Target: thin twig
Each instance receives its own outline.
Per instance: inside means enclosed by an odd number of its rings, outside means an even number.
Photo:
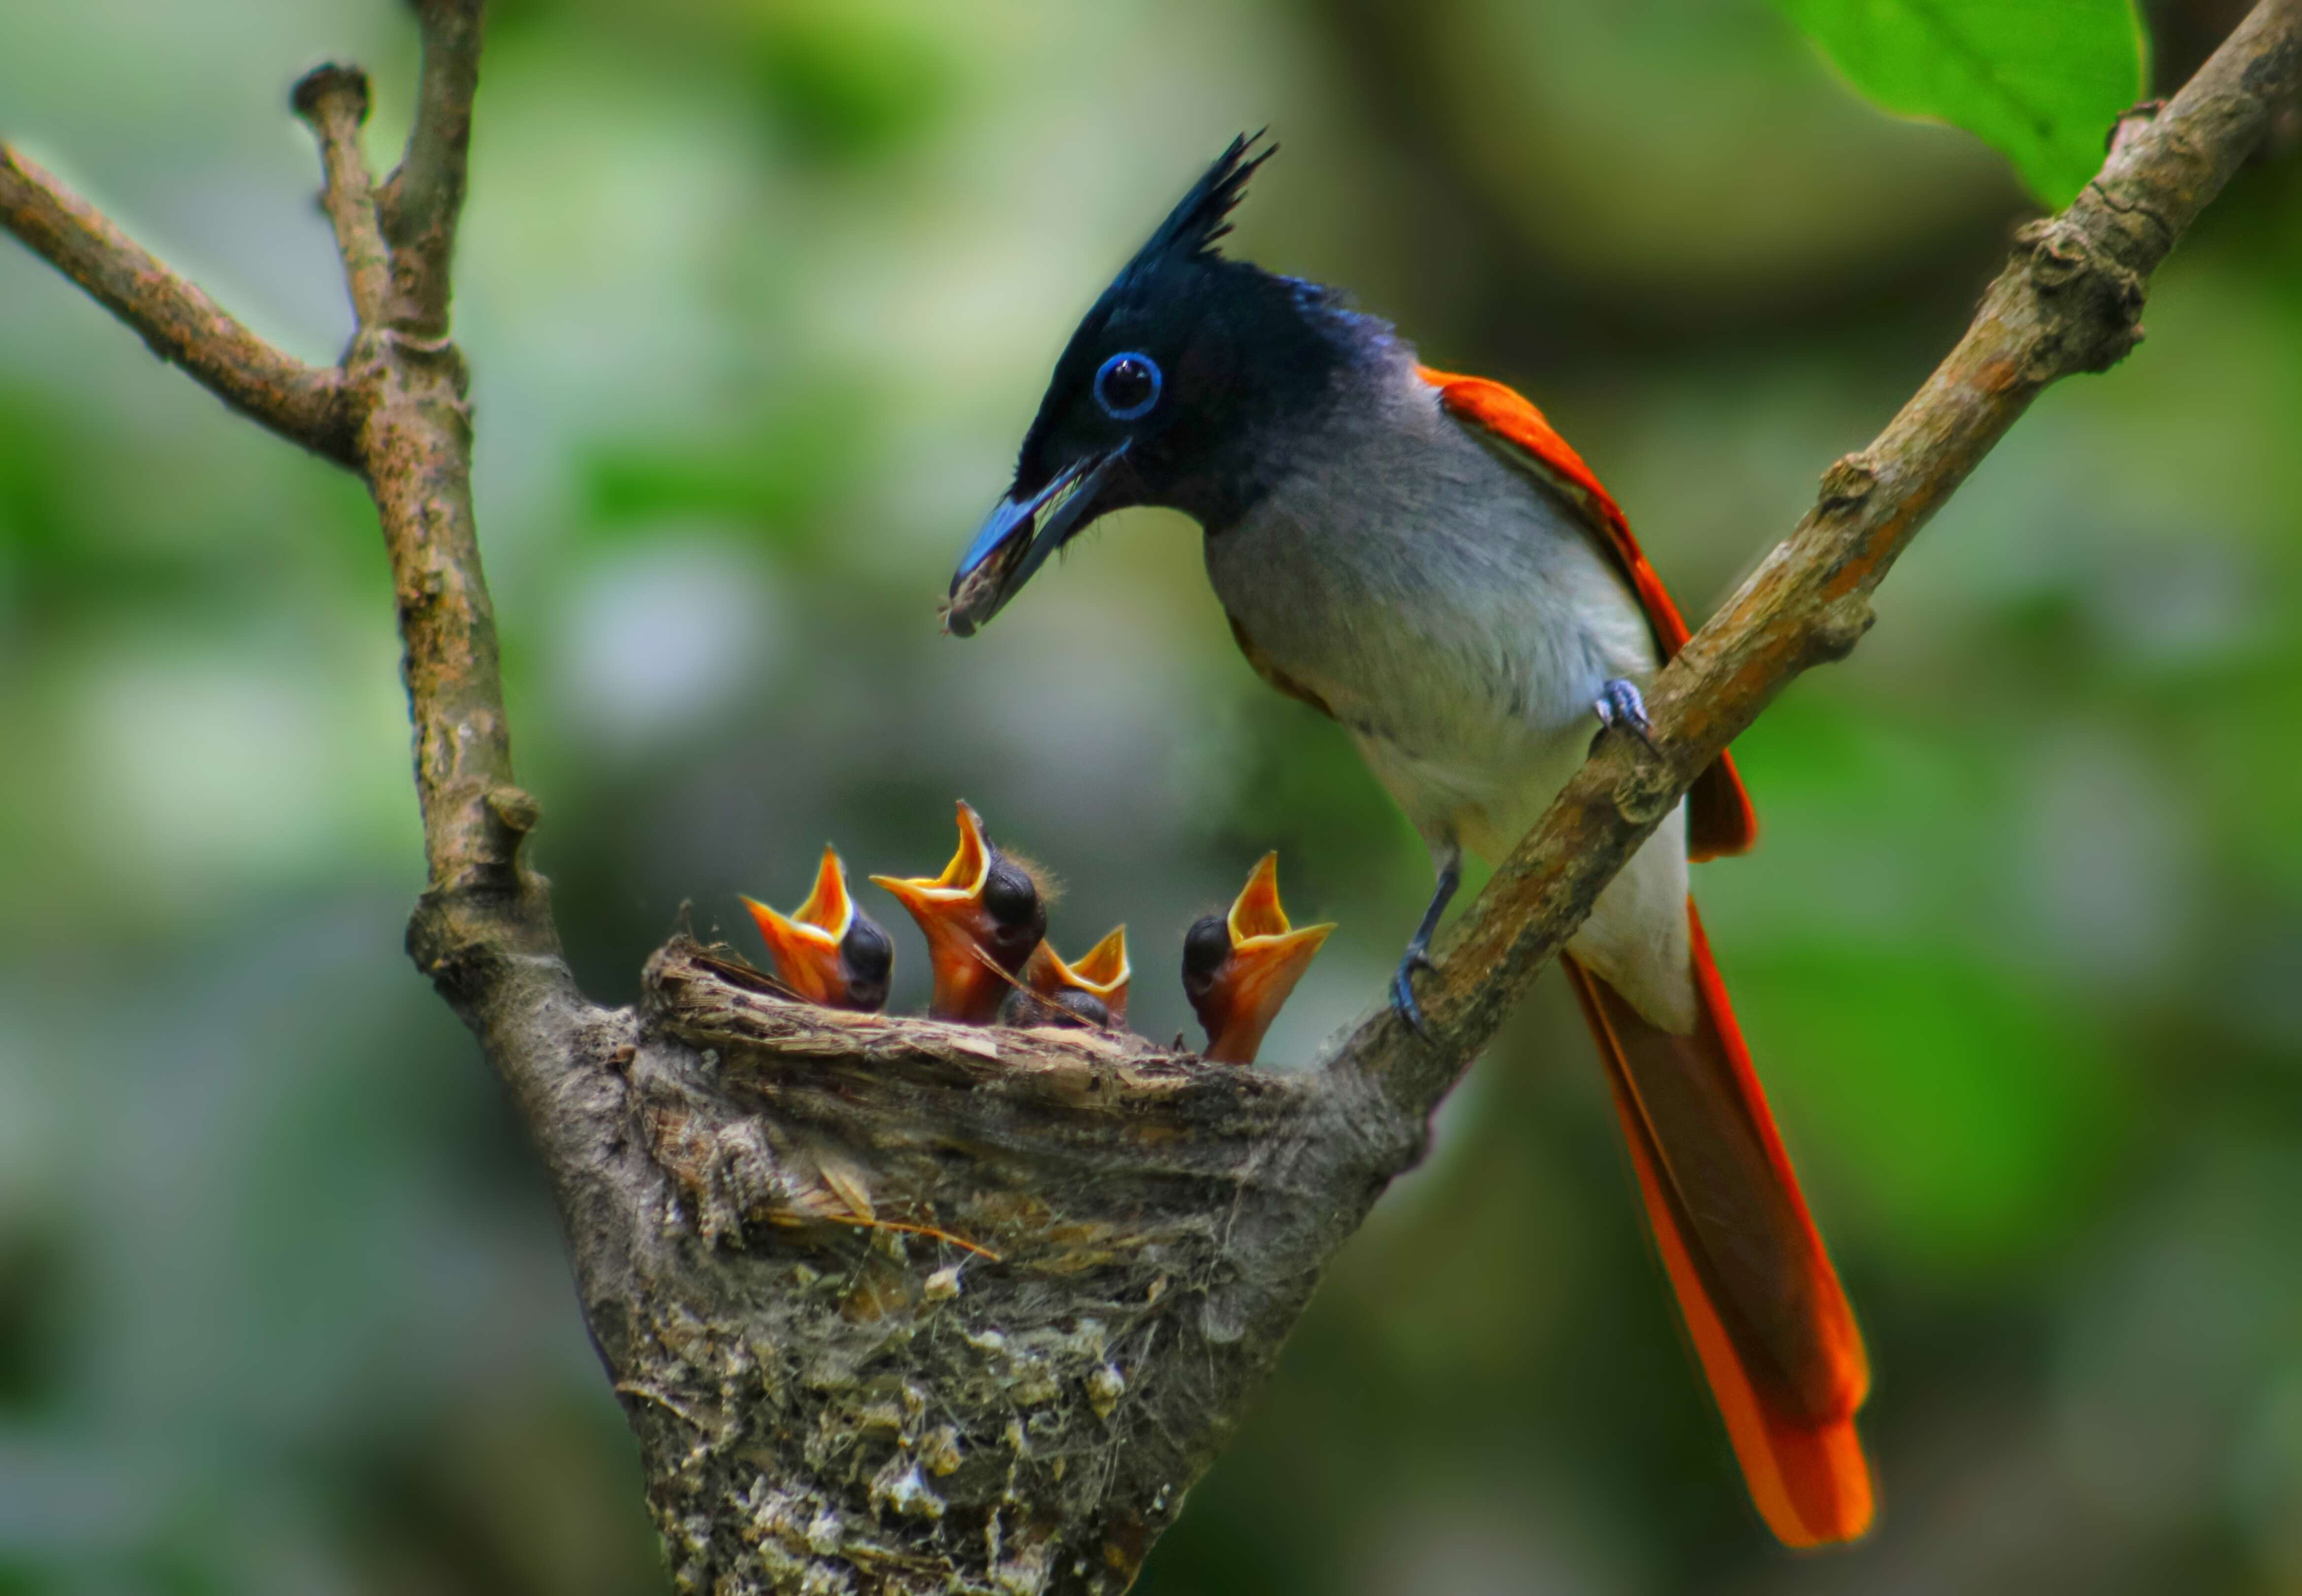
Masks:
[[[209,297],[128,238],[116,225],[52,174],[0,142],[0,223],[131,328],[160,358],[178,365],[223,401],[290,441],[343,466],[353,464],[350,433],[340,376],[335,370],[311,366],[272,347],[217,306]]]
[[[857,1215],[827,1214],[817,1216],[829,1222],[858,1228],[912,1235],[945,1243],[996,1264],[1003,1261],[1000,1255],[980,1245],[932,1226]]]
[[[322,203],[333,228],[358,326],[365,329],[376,325],[383,313],[391,281],[391,261],[377,221],[370,174],[360,147],[360,135],[371,105],[367,76],[357,67],[330,63],[314,70],[298,81],[290,98],[295,110],[313,129],[321,148],[323,179]]]
[[[399,331],[424,336],[445,336],[448,324],[452,251],[466,187],[468,147],[482,38],[482,0],[415,0],[423,43],[416,113],[400,164],[377,196],[377,208],[392,256],[392,289],[387,320]]]

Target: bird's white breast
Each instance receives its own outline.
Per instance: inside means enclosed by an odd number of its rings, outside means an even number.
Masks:
[[[1214,588],[1254,651],[1285,678],[1318,697],[1349,730],[1375,776],[1441,858],[1462,847],[1497,861],[1514,846],[1583,760],[1597,726],[1592,705],[1610,677],[1645,681],[1659,663],[1645,615],[1611,556],[1572,508],[1441,410],[1436,391],[1404,362],[1392,382],[1353,384],[1352,398],[1281,462],[1273,489],[1236,524],[1209,533],[1205,552]],[[1693,1025],[1684,824],[1674,818],[1647,844],[1604,893],[1570,946],[1651,1021],[1678,1031]]]
[[[1609,677],[1644,678],[1657,664],[1644,616],[1620,574],[1572,509],[1479,441],[1439,407],[1436,391],[1406,366],[1400,378],[1362,391],[1290,452],[1273,490],[1239,522],[1207,537],[1207,569],[1223,606],[1273,666],[1319,695],[1359,742],[1376,774],[1428,838],[1456,835],[1483,853],[1511,844],[1579,761],[1595,727],[1591,706]]]

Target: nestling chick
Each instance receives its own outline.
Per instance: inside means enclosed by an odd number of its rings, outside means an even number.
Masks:
[[[806,901],[788,917],[747,896],[742,900],[755,921],[770,953],[777,976],[803,999],[826,1006],[870,1012],[886,1008],[895,950],[886,932],[855,906],[845,885],[842,863],[834,849],[827,844],[814,886]]]
[[[1186,994],[1210,1038],[1202,1056],[1212,1062],[1251,1064],[1271,1024],[1334,926],[1326,923],[1294,930],[1281,905],[1276,885],[1276,853],[1260,860],[1226,916],[1208,915],[1194,924],[1184,939],[1183,981]]]
[[[957,806],[960,837],[957,850],[938,878],[902,878],[876,875],[870,879],[895,895],[916,920],[928,941],[933,979],[930,1017],[971,1024],[993,1023],[1011,984],[1043,938],[1046,922],[1046,889],[1033,866],[991,845],[977,812],[962,800]]]
[[[1128,965],[1128,928],[1122,925],[1069,966],[1051,942],[1042,942],[1022,970],[1024,983],[1036,996],[1063,1003],[1074,1013],[1085,1013],[1077,997],[1090,997],[1103,1006],[1105,1025],[1125,1025],[1128,1021],[1128,983],[1135,975]]]

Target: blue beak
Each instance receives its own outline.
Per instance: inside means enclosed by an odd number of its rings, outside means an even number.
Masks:
[[[953,581],[945,619],[946,629],[958,636],[968,636],[990,619],[1081,525],[1109,475],[1128,452],[1124,442],[1113,449],[1083,458],[1059,473],[1037,493],[1021,502],[1012,495],[997,505],[961,559]]]

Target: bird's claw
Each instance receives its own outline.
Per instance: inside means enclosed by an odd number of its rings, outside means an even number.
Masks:
[[[1603,727],[1625,731],[1652,750],[1651,726],[1639,688],[1627,678],[1613,678],[1606,682],[1592,707]]]
[[[1433,966],[1426,950],[1417,947],[1409,950],[1400,962],[1393,976],[1390,988],[1391,1004],[1418,1036],[1427,1037],[1428,1030],[1420,1005],[1413,991],[1412,976],[1418,970],[1430,970]]]

